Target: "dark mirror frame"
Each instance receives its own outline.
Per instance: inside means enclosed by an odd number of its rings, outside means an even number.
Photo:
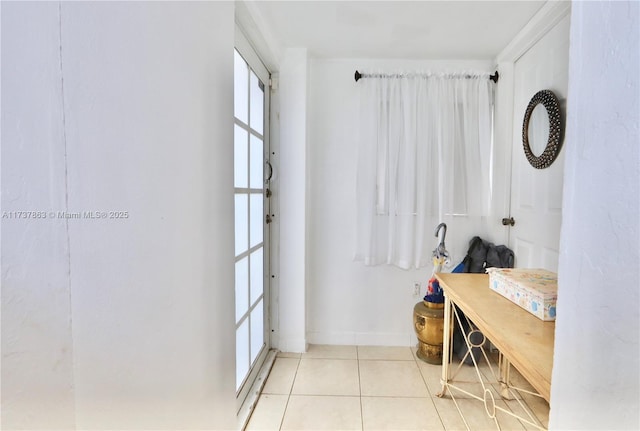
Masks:
[[[562,141],[562,121],[560,108],[558,100],[554,93],[549,90],[541,90],[534,95],[530,101],[524,115],[522,134],[523,145],[525,154],[527,159],[532,166],[537,169],[543,169],[549,167],[556,159],[560,150]],[[541,103],[546,109],[549,119],[549,136],[547,144],[542,154],[537,156],[532,153],[529,143],[528,131],[531,115],[535,107]]]

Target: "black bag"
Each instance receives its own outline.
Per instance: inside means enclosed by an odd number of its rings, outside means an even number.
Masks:
[[[496,246],[492,243],[482,240],[480,237],[476,236],[471,239],[467,255],[463,261],[464,265],[464,272],[469,273],[485,273],[485,269],[490,267],[507,268],[513,268],[514,264],[514,255],[513,251],[503,245]]]
[[[492,243],[482,240],[480,237],[476,236],[471,239],[467,255],[463,261],[465,273],[485,273],[486,268],[494,267],[503,268],[513,268],[514,264],[514,255],[513,251],[503,245],[496,246]],[[453,350],[457,355],[461,361],[467,353],[468,349],[463,336],[462,329],[457,320],[455,320],[453,342]],[[473,365],[473,360],[470,355],[475,356],[476,361],[480,361],[481,353],[480,347],[472,347],[471,354],[463,361],[469,365]],[[473,329],[469,325],[461,310],[456,309],[459,315],[466,334],[472,333]],[[477,333],[471,336],[473,344],[478,344],[483,341],[481,335]]]

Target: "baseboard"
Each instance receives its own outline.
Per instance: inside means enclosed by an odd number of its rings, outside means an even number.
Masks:
[[[307,333],[308,344],[335,345],[349,345],[372,346],[406,346],[411,347],[417,345],[417,340],[415,334],[411,333],[397,333],[351,332],[327,332],[314,331]]]
[[[303,353],[307,351],[308,343],[306,339],[302,337],[292,337],[280,336],[278,339],[277,345],[272,345],[272,347],[282,352],[299,353]]]

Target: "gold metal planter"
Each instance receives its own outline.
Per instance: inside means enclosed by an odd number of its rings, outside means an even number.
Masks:
[[[435,364],[442,364],[443,348],[444,312],[444,303],[435,303],[422,301],[414,305],[414,313],[413,317],[414,327],[419,343],[418,344],[417,356],[422,360],[428,363]]]

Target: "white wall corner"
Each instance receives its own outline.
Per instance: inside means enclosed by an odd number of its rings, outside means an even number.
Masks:
[[[491,219],[487,227],[491,236],[494,240],[507,244],[509,230],[500,223],[501,218],[509,216],[510,210],[510,198],[511,170],[513,123],[514,87],[515,83],[514,76],[514,62],[503,62],[496,65],[500,76],[495,91],[494,136],[492,183]]]
[[[305,353],[308,349],[308,343],[304,334],[300,334],[297,336],[284,336],[279,338],[279,344],[277,348],[280,352],[299,353]]]
[[[306,49],[286,49],[280,66],[279,107],[279,146],[280,150],[279,167],[279,207],[280,213],[279,254],[278,258],[279,264],[278,309],[273,311],[278,314],[278,346],[273,346],[283,351],[299,351],[306,348],[306,228],[307,218],[306,214],[307,176],[306,162],[307,156],[307,116],[308,58]]]
[[[497,55],[495,62],[498,64],[506,62],[514,62],[536,43],[563,18],[570,13],[571,7],[571,2],[566,0],[551,0],[546,3],[543,6],[504,49]]]
[[[265,65],[271,72],[279,69],[279,65],[283,57],[283,48],[274,36],[272,31],[263,16],[256,1],[250,0],[239,0],[234,2],[235,6],[235,17],[236,23],[262,60]]]

